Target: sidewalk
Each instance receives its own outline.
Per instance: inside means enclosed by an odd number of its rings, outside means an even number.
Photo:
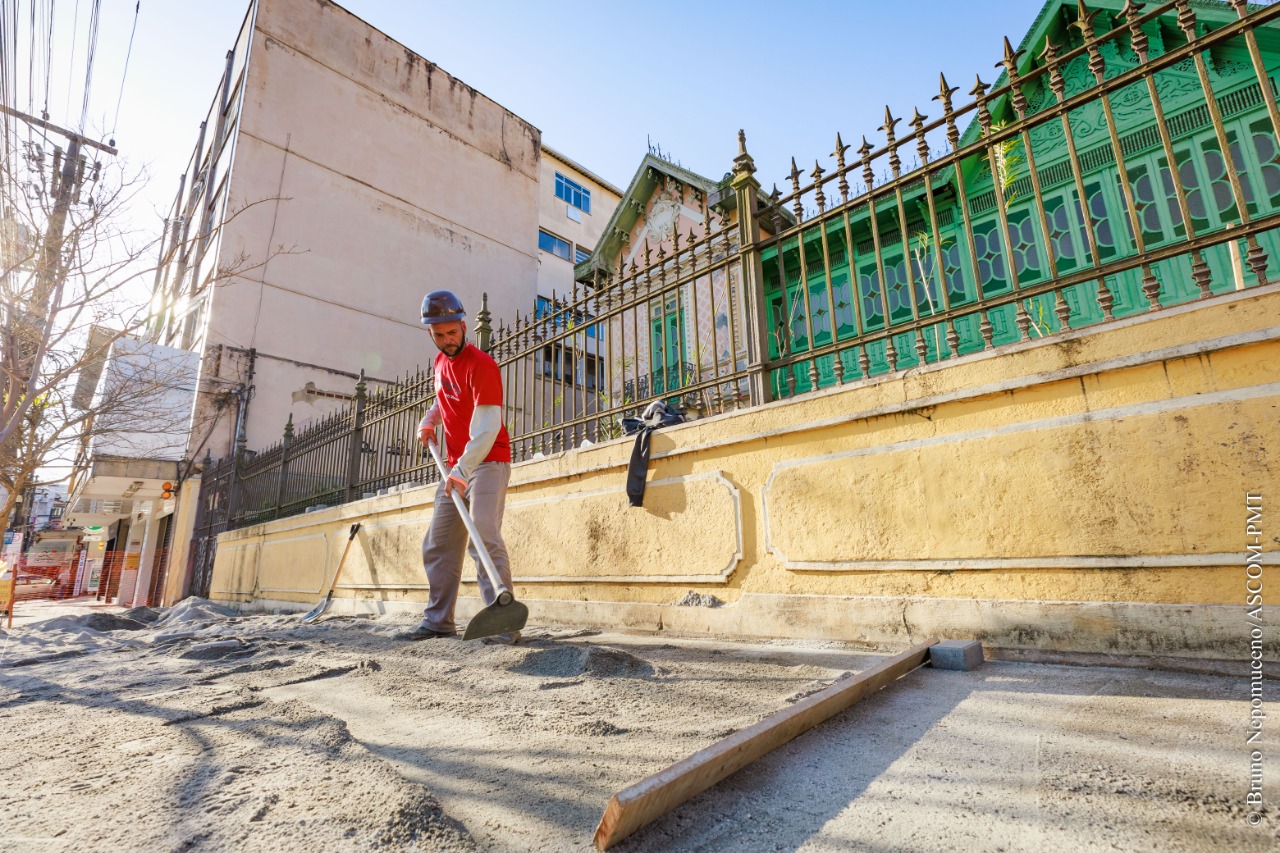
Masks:
[[[58,600],[50,599],[35,599],[27,600],[19,599],[16,603],[13,615],[12,626],[15,630],[36,622],[68,615],[81,615],[93,612],[121,613],[128,609],[117,605],[99,601],[94,596],[83,596]],[[8,615],[0,615],[0,629],[8,629]]]

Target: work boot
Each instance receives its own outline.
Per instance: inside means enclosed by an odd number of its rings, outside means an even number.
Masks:
[[[420,624],[411,630],[394,634],[393,639],[405,641],[416,641],[449,637],[457,637],[456,631],[438,631],[429,627],[424,624]]]
[[[504,633],[481,638],[481,642],[488,645],[516,645],[522,634],[518,631],[513,632]]]

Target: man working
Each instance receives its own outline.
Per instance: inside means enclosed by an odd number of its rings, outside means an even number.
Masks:
[[[435,428],[443,423],[449,469],[436,490],[432,520],[423,544],[423,561],[430,588],[429,603],[417,628],[397,635],[397,639],[421,640],[455,636],[454,610],[461,576],[465,543],[474,561],[485,605],[493,604],[497,595],[483,567],[474,543],[468,543],[468,532],[450,496],[457,489],[467,500],[472,518],[504,585],[511,587],[509,559],[501,531],[511,460],[509,435],[502,421],[503,393],[500,371],[491,356],[466,342],[465,311],[459,299],[449,290],[428,292],[422,304],[422,319],[439,351],[434,360],[436,399],[419,426],[419,441],[425,446],[436,441]],[[519,631],[484,638],[484,642],[514,644],[519,638]]]

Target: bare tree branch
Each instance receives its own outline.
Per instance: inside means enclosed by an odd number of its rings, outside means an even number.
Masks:
[[[154,318],[152,301],[182,298],[166,290],[151,292],[173,259],[187,257],[195,247],[216,246],[220,229],[259,204],[279,200],[270,197],[243,204],[216,229],[183,236],[173,222],[144,234],[133,224],[131,209],[145,185],[145,173],[114,160],[77,188],[60,236],[49,225],[55,202],[50,192],[5,193],[0,215],[0,484],[9,492],[0,506],[0,517],[8,518],[19,493],[47,466],[57,464],[67,471],[93,448],[175,458],[185,449],[185,438],[204,425],[192,423],[191,407],[173,407],[173,391],[196,394],[194,370],[171,363],[165,349],[147,345],[156,335],[147,326]],[[273,246],[263,259],[237,258],[212,270],[207,280],[194,283],[187,296],[195,298],[222,283],[264,266],[275,254],[292,254],[293,250]],[[31,160],[7,155],[0,164],[0,187],[32,187]],[[112,369],[104,372],[90,403],[75,393],[81,374],[98,370],[111,357]],[[182,436],[182,445],[159,446],[156,436]]]

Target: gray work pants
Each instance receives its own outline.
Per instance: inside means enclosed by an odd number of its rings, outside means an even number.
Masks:
[[[422,548],[423,562],[429,585],[429,601],[422,624],[434,631],[455,631],[454,609],[462,573],[464,547],[474,561],[485,606],[494,603],[496,593],[452,499],[445,494],[443,479],[435,492],[433,516]],[[488,462],[480,464],[469,478],[466,499],[471,516],[503,583],[512,586],[508,554],[501,532],[502,519],[511,466],[504,462]]]

